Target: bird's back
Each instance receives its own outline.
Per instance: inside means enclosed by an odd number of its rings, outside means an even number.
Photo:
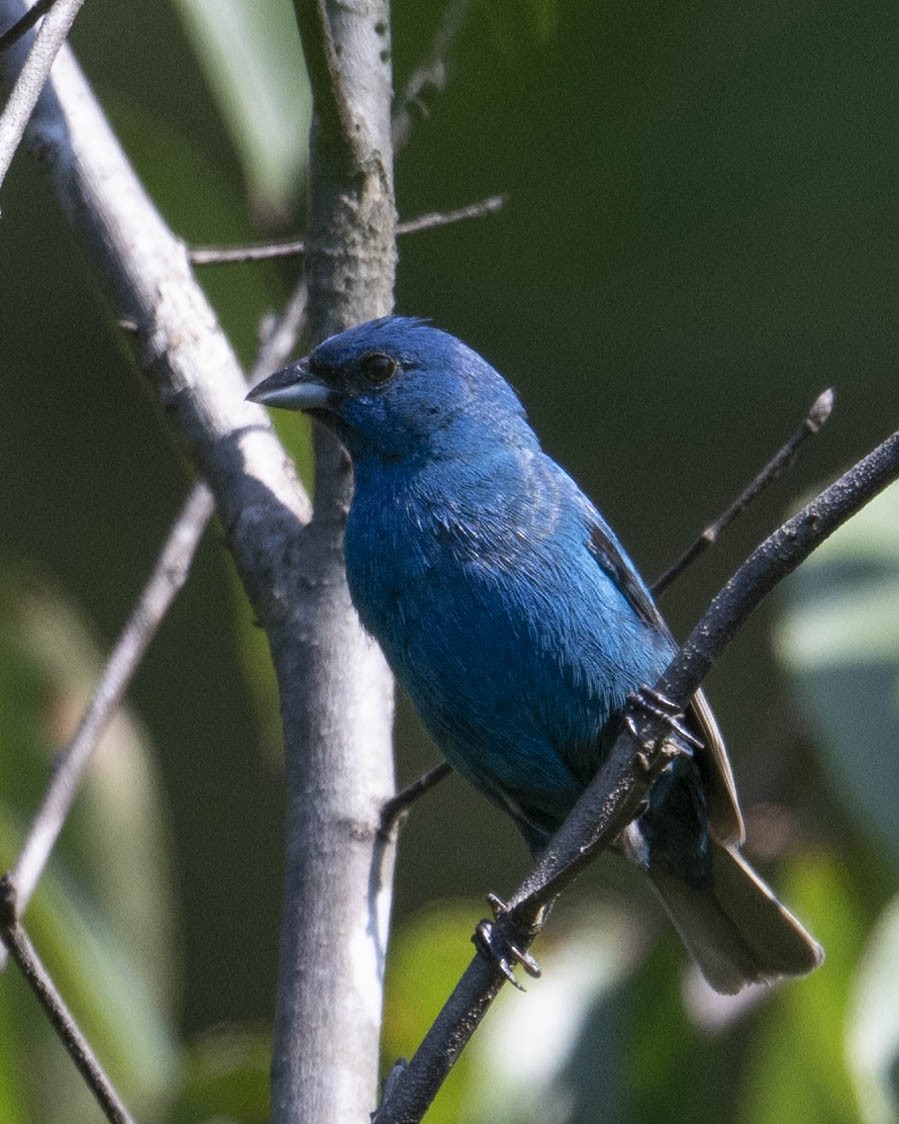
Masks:
[[[656,678],[673,651],[668,636],[641,619],[591,549],[591,527],[601,519],[568,475],[537,448],[509,447],[480,451],[466,462],[386,463],[360,466],[346,541],[348,580],[364,626],[377,636],[397,676],[450,762],[518,820],[528,837],[555,831],[595,771],[607,743],[602,733],[629,691]]]

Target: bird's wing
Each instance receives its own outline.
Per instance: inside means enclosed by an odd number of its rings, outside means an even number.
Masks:
[[[726,846],[742,843],[745,837],[745,829],[738,801],[734,777],[721,733],[704,693],[697,691],[687,709],[687,714],[706,749],[699,757],[699,764],[705,781],[708,817],[712,834],[719,843]],[[591,551],[622,592],[639,618],[670,637],[670,632],[648,590],[611,532],[594,510],[590,522],[590,545]]]

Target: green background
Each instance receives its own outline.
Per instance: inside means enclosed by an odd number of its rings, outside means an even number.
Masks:
[[[482,351],[516,385],[546,446],[596,499],[650,580],[734,497],[828,385],[837,388],[836,415],[789,475],[663,598],[672,628],[683,635],[733,568],[784,512],[895,428],[899,402],[897,191],[899,180],[899,11],[882,2],[502,2],[476,5],[450,53],[446,92],[432,97],[396,167],[401,218],[506,192],[502,214],[402,240],[396,309],[432,318]],[[749,851],[829,949],[822,971],[743,1009],[682,1000],[683,952],[635,874],[608,858],[560,906],[538,951],[548,978],[502,1000],[431,1114],[434,1120],[888,1121],[894,1114],[899,998],[896,823],[899,678],[899,504],[894,497],[757,615],[713,672],[708,688],[730,746],[750,824]],[[284,801],[276,698],[266,655],[215,527],[129,693],[129,769],[98,768],[28,922],[141,1119],[262,1118],[278,937]],[[189,482],[189,468],[128,354],[36,160],[21,151],[2,190],[0,524],[0,866],[6,868],[47,775],[48,754],[63,736],[152,563]],[[232,5],[224,52],[261,34],[262,76],[288,107],[268,118],[242,67],[230,87],[189,4],[86,4],[71,40],[137,168],[175,231],[190,243],[227,243],[302,231],[301,174],[308,100],[287,3]],[[455,777],[417,806],[401,838],[385,1058],[411,1052],[467,956],[486,890],[509,891],[528,864],[514,828]],[[91,1120],[96,1114],[12,973],[0,982],[0,1118]],[[206,268],[200,275],[244,360],[252,359],[259,318],[284,300],[296,268],[285,263]],[[396,90],[424,55],[440,19],[440,5],[404,0],[393,5]],[[398,777],[411,780],[436,754],[401,701]],[[278,421],[305,467],[305,423]],[[259,125],[256,149],[241,136],[233,98]]]

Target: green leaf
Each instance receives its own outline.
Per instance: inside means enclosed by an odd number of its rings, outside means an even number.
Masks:
[[[843,864],[834,855],[822,854],[795,864],[784,887],[784,896],[826,947],[826,963],[808,977],[779,985],[778,1002],[770,1005],[753,1040],[739,1113],[734,1116],[742,1124],[782,1124],[786,1121],[814,1121],[818,1124],[844,1124],[858,1117],[840,1029],[844,1024],[851,976],[862,945],[866,917]]]
[[[784,586],[786,611],[776,635],[777,651],[820,750],[822,763],[833,787],[862,830],[889,849],[894,860],[899,862],[899,772],[894,761],[899,738],[899,487],[894,485],[871,503],[821,547]]]
[[[141,1106],[141,1117],[150,1118],[168,1101],[180,1054],[172,1029],[172,1005],[177,974],[171,882],[162,808],[146,734],[124,709],[117,715],[100,744],[50,862],[25,913],[25,925],[39,953],[90,1042],[128,1102]],[[11,866],[50,775],[50,754],[71,735],[97,678],[101,661],[84,625],[67,601],[45,581],[21,573],[0,575],[0,734],[4,775],[0,795],[0,866]],[[0,1038],[15,1070],[29,1076],[22,1100],[29,1119],[72,1122],[97,1116],[88,1092],[30,993],[21,988],[5,995],[0,1010]]]
[[[306,167],[308,130],[311,119],[311,94],[291,4],[287,1],[260,3],[253,0],[219,0],[214,4],[177,0],[176,6],[243,163],[251,199],[260,217],[281,214],[295,194]]]
[[[481,9],[481,15],[491,24],[498,51],[510,61],[525,47],[532,44],[543,45],[557,34],[559,19],[559,6],[556,0],[502,0],[502,2],[493,4]]]
[[[847,1049],[864,1121],[868,1124],[889,1124],[899,1119],[899,897],[895,897],[884,911],[868,942],[853,982],[847,1034]]]
[[[383,1069],[386,1074],[398,1058],[412,1055],[473,955],[470,937],[483,912],[483,906],[477,902],[445,900],[430,904],[401,925],[392,935],[387,967],[385,1014],[382,1042]],[[471,1070],[471,1052],[466,1049],[454,1067],[428,1114],[429,1124],[452,1124],[459,1119],[460,1104]]]

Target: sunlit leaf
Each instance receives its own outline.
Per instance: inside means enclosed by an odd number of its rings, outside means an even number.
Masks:
[[[899,898],[894,898],[881,917],[869,939],[854,979],[850,1005],[847,1047],[865,1124],[889,1124],[899,1119]]]
[[[741,1109],[733,1118],[743,1124],[782,1124],[786,1121],[814,1121],[818,1124],[845,1124],[858,1116],[843,1046],[843,1027],[852,972],[863,943],[866,918],[845,867],[833,856],[822,854],[795,864],[783,888],[785,896],[826,948],[825,964],[807,977],[779,985],[778,1001],[762,1012],[761,1027],[752,1040],[750,1058],[740,1098]]]
[[[823,765],[835,789],[861,828],[887,847],[899,862],[899,775],[894,754],[899,743],[899,487],[893,485],[825,543],[785,586],[786,611],[777,633],[777,650],[788,671],[806,720],[820,746]]]
[[[178,978],[170,878],[161,804],[144,731],[124,710],[113,721],[96,754],[50,864],[25,915],[25,924],[40,954],[95,1050],[125,1095],[148,1117],[168,1099],[179,1059],[170,1016]],[[101,666],[98,653],[74,609],[47,583],[18,573],[0,586],[0,698],[3,774],[0,796],[0,862],[11,865],[50,773],[50,754],[72,734]],[[41,1081],[30,1081],[25,1101],[34,1119],[74,1122],[82,1118],[78,1102],[90,1107],[90,1096],[29,993],[15,991],[15,1017],[2,1030],[2,1038],[23,1074],[41,1074]]]
[[[297,29],[290,0],[262,3],[251,0],[177,0],[176,7],[191,39],[243,163],[251,198],[261,216],[280,212],[295,194],[306,160],[306,142],[311,116],[311,98]]]
[[[525,980],[526,994],[505,988],[464,1052],[429,1112],[428,1121],[512,1124],[584,1119],[577,1114],[595,1103],[597,1095],[614,1120],[614,1107],[624,1102],[627,1066],[623,1046],[623,1012],[615,996],[644,947],[630,913],[609,905],[600,913],[592,910],[566,920],[564,935],[541,941],[536,949],[545,975],[538,981]],[[394,937],[390,959],[384,1055],[386,1065],[414,1051],[472,956],[471,933],[483,910],[478,903],[441,902],[421,912],[401,927]]]

